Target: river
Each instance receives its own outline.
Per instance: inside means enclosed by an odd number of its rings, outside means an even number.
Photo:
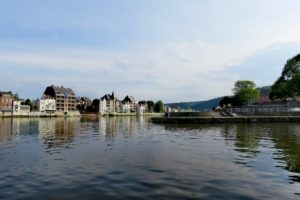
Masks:
[[[130,199],[300,199],[300,123],[254,124],[161,125],[150,123],[149,118],[137,117],[112,117],[99,119],[83,118],[0,118],[0,199]]]

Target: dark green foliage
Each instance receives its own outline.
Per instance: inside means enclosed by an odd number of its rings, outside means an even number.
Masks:
[[[167,104],[168,106],[173,107],[174,107],[182,109],[189,109],[189,108],[195,111],[199,111],[210,110],[213,108],[218,106],[220,101],[224,98],[223,97],[220,97],[216,98],[205,101],[188,102],[172,103]]]
[[[150,101],[147,101],[148,110],[149,112],[153,112],[154,111],[154,107],[155,103],[153,101],[149,100]]]
[[[164,112],[164,106],[163,102],[159,100],[159,101],[156,102],[154,107],[154,111],[157,112],[162,113],[160,112]]]
[[[265,87],[256,88],[260,91],[260,95],[265,97],[270,95],[271,90],[271,86],[263,86]]]
[[[283,99],[289,97],[293,97],[299,95],[300,95],[300,54],[299,54],[294,57],[288,60],[284,67],[284,68],[281,75],[277,80],[272,86],[271,89],[270,98],[275,99]]]
[[[26,99],[25,101],[20,104],[25,105],[29,105],[30,106],[30,110],[34,109],[33,108],[33,104],[31,100],[30,99]]]
[[[20,101],[19,95],[20,94],[16,93],[14,95],[14,99],[18,101],[19,99]]]
[[[240,80],[236,82],[233,89],[234,95],[234,96],[237,100],[239,105],[245,105],[254,101],[260,96],[260,93],[256,86],[256,85],[253,81],[245,80]]]
[[[234,93],[234,95],[237,95],[243,91],[243,90],[248,89],[256,89],[256,85],[253,81],[247,80],[238,80],[240,81],[236,81],[233,89],[232,89]]]
[[[234,96],[226,96],[220,101],[219,105],[220,107],[224,107],[225,105],[225,107],[230,105],[233,106],[239,106],[241,105],[237,98]]]

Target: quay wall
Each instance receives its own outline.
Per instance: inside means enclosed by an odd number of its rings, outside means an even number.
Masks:
[[[41,112],[34,112],[20,113],[4,112],[0,112],[0,117],[81,117],[79,116],[86,117],[93,117],[110,116],[114,117],[121,116],[146,116],[157,117],[161,117],[165,114],[163,113],[144,113],[141,115],[137,115],[137,113],[109,113],[105,114],[97,113],[82,113],[81,115],[79,111],[73,111],[71,112],[66,112],[68,113],[60,112],[49,113]]]
[[[165,113],[165,116],[168,117],[220,117],[220,113],[218,112],[168,112],[170,113]]]
[[[73,111],[65,113],[64,112],[46,113],[42,112],[38,112],[22,113],[3,112],[1,113],[0,111],[0,117],[80,117],[80,113],[76,111]]]
[[[154,116],[161,117],[165,115],[165,113],[145,113],[141,114],[135,113],[110,113],[109,116]]]
[[[300,112],[234,112],[237,114],[243,116],[300,116]]]
[[[176,123],[195,124],[216,123],[267,123],[288,122],[300,122],[300,116],[241,116],[237,117],[154,117],[150,120],[154,123],[168,123],[172,124]]]

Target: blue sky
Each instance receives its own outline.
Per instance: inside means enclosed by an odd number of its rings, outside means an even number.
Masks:
[[[140,99],[162,100],[168,102],[205,100],[214,97],[230,95],[235,80],[252,79],[260,86],[270,85],[277,79],[287,59],[299,53],[300,45],[300,26],[296,25],[300,18],[300,1],[294,0],[177,0],[55,0],[48,1],[31,0],[0,0],[0,90],[17,92],[22,98],[39,98],[47,85],[55,84],[73,88],[78,96],[99,97],[112,91],[121,99],[128,94]]]

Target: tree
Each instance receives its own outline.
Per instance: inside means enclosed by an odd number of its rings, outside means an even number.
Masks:
[[[272,86],[271,89],[270,98],[274,99],[279,98],[281,99],[289,97],[293,97],[300,94],[300,54],[299,54],[288,60],[287,61],[281,74],[281,75]]]
[[[153,112],[154,110],[155,103],[153,101],[149,100],[150,101],[147,101],[148,110],[149,112]]]
[[[260,95],[260,93],[256,86],[256,85],[253,81],[247,80],[240,80],[236,82],[233,89],[234,95],[238,103],[238,104],[245,105],[257,99]]]
[[[236,97],[234,96],[226,96],[219,102],[219,106],[223,108],[225,105],[225,107],[229,105],[234,106],[240,106],[240,105]]]
[[[154,111],[157,112],[161,112],[159,113],[164,112],[164,105],[162,101],[160,100],[156,102],[154,107]]]
[[[20,101],[19,95],[20,94],[16,93],[14,95],[14,99],[18,101],[19,99]]]
[[[30,110],[34,109],[33,108],[33,104],[31,100],[30,99],[26,99],[25,101],[20,104],[25,105],[29,105],[30,106]]]

